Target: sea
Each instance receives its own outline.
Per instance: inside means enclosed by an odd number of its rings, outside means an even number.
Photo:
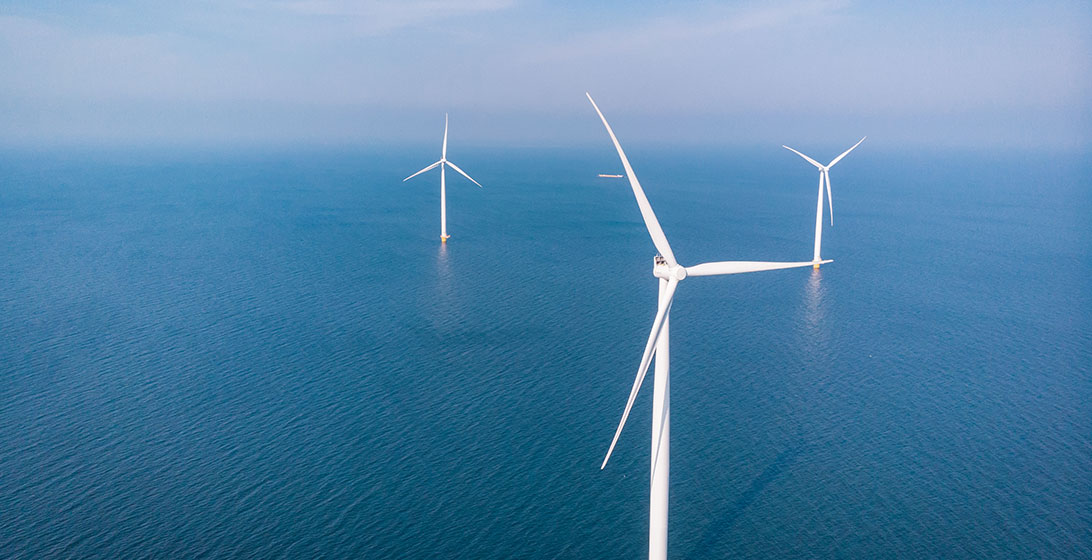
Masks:
[[[0,558],[434,558],[477,559],[638,558],[647,556],[651,386],[648,380],[608,466],[599,469],[628,396],[656,308],[655,251],[626,180],[597,175],[623,173],[606,136],[597,148],[451,147],[451,159],[485,187],[448,173],[448,243],[440,244],[439,173],[401,180],[438,158],[438,147],[211,149],[6,149],[0,152]],[[831,170],[834,225],[824,216],[823,267],[684,280],[671,313],[671,409],[670,558],[1092,558],[1092,154],[1082,151],[905,149],[871,139]],[[684,148],[645,143],[626,149],[679,261],[811,260],[818,175],[810,165],[777,146]],[[795,146],[818,159],[831,159],[844,145]]]

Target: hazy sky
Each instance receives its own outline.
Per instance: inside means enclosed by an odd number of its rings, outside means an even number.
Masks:
[[[604,140],[584,93],[590,90],[615,125],[625,122],[625,139],[646,142],[736,144],[829,142],[848,145],[864,134],[886,144],[1081,147],[1092,145],[1092,2],[916,2],[897,7],[843,1],[737,2],[552,2],[533,0],[372,0],[230,0],[177,2],[29,0],[0,3],[0,144],[77,143],[290,143],[373,144],[416,142],[438,135],[445,110],[463,142],[478,144],[560,145]]]

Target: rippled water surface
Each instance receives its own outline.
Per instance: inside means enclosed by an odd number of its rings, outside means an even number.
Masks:
[[[0,556],[106,558],[632,558],[646,555],[650,392],[643,392],[608,469],[598,468],[622,410],[655,309],[654,252],[626,183],[595,175],[620,172],[609,144],[592,151],[462,150],[455,160],[486,188],[449,176],[449,245],[439,244],[438,175],[400,182],[434,155],[427,151],[230,153],[3,153],[0,159]],[[670,555],[675,558],[1088,558],[1092,551],[1092,166],[1084,154],[894,154],[865,144],[832,171],[836,225],[826,227],[823,268],[686,280],[672,311],[672,457]],[[631,157],[679,260],[686,264],[725,259],[810,260],[816,178],[807,164],[770,148],[734,154],[630,148]]]

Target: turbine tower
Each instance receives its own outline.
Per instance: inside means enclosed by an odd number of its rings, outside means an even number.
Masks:
[[[420,174],[439,166],[441,170],[441,188],[440,192],[441,214],[441,240],[444,244],[450,236],[447,234],[446,225],[446,179],[445,166],[449,166],[456,171],[481,188],[481,185],[462,170],[456,165],[446,159],[448,128],[448,117],[445,113],[445,126],[443,139],[441,159],[404,179],[404,182]]]
[[[654,355],[656,360],[653,394],[649,527],[649,559],[654,560],[665,560],[667,552],[670,422],[669,375],[669,313],[678,283],[689,277],[721,275],[813,266],[811,262],[781,262],[729,261],[705,263],[687,267],[678,264],[665,235],[613,131],[591,96],[587,95],[604,125],[619,155],[647,229],[659,254],[654,259],[653,276],[659,279],[659,296],[656,314],[626,406],[601,468],[605,467],[614,449]]]
[[[828,204],[830,208],[830,215],[831,225],[833,225],[833,212],[829,174],[829,169],[864,141],[866,137],[863,137],[860,141],[837,157],[824,167],[815,160],[790,147],[783,145],[783,147],[797,154],[818,168],[820,172],[816,220],[813,260],[813,268],[818,269],[821,263],[820,251],[822,230],[822,219],[824,180],[826,185]]]

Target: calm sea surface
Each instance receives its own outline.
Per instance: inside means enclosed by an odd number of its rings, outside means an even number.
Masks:
[[[601,149],[585,151],[452,150],[453,159],[486,187],[448,175],[449,245],[439,244],[438,173],[400,180],[433,160],[437,146],[381,152],[302,151],[265,153],[65,152],[0,154],[0,558],[632,558],[646,555],[651,390],[644,390],[607,470],[598,469],[625,403],[655,309],[654,251],[625,180],[595,177],[622,171],[605,137]],[[686,280],[679,289],[672,315],[672,468],[669,552],[673,558],[1092,558],[1092,161],[1086,154],[897,153],[866,143],[832,171],[835,223],[825,228],[823,255],[836,261],[822,268]],[[631,146],[629,154],[679,260],[810,260],[817,173],[781,148],[692,153]],[[821,160],[841,152],[841,145],[806,150]]]

